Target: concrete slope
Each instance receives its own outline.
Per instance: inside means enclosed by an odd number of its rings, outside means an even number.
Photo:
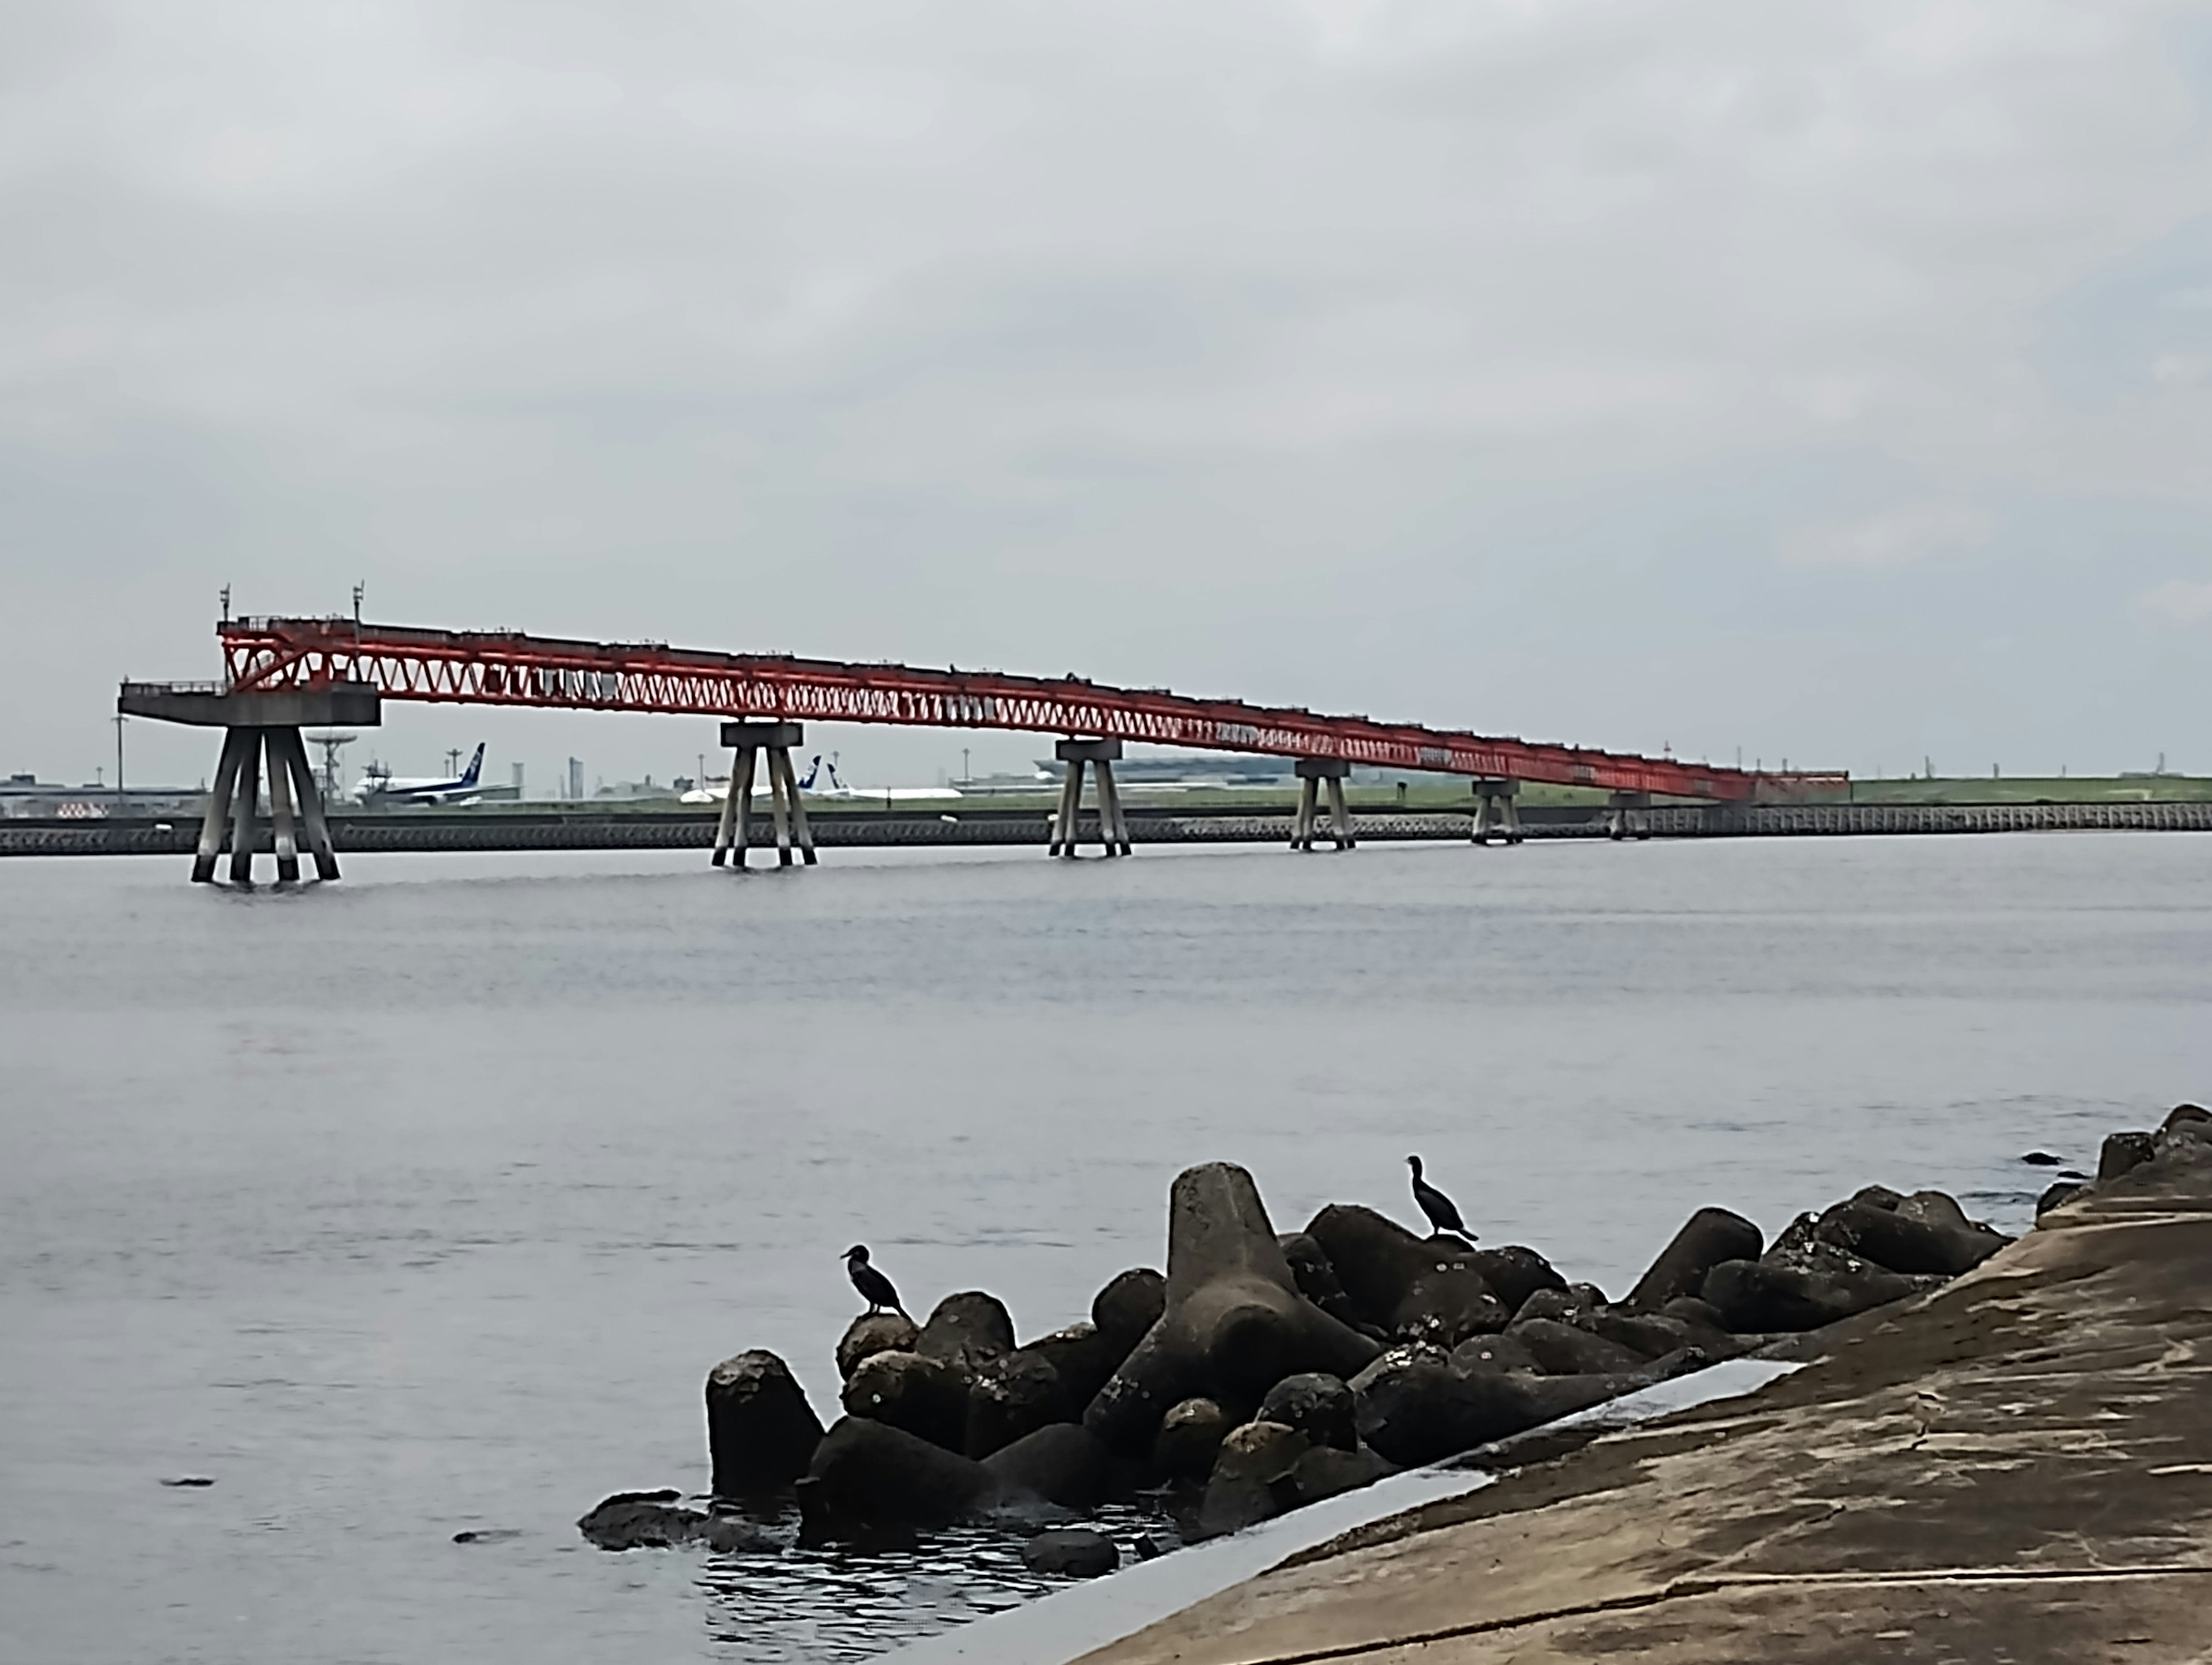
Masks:
[[[1442,1665],[1633,1659],[1664,1665],[1710,1662],[2150,1662],[2212,1660],[2212,1146],[2179,1143],[2155,1162],[2098,1188],[1974,1272],[1910,1306],[1853,1320],[1818,1337],[1814,1363],[1758,1394],[1705,1407],[1520,1471],[1487,1489],[1358,1530],[1087,1656],[1085,1665],[1286,1665],[1293,1662]]]

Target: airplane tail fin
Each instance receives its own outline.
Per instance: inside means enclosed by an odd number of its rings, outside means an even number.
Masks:
[[[817,775],[823,766],[823,760],[817,753],[811,761],[810,768],[805,775],[796,782],[798,789],[802,792],[809,792],[814,789]]]
[[[485,750],[485,743],[480,742],[477,746],[461,780],[461,784],[465,787],[472,787],[477,784],[480,770]]]

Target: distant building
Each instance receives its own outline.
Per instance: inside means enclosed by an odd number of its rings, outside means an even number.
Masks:
[[[46,819],[98,819],[113,817],[198,817],[204,808],[204,787],[130,787],[119,794],[113,787],[97,783],[74,787],[38,781],[34,775],[17,773],[0,781],[0,818]]]

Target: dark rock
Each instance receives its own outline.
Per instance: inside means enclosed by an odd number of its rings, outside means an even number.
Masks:
[[[165,1487],[185,1489],[203,1489],[213,1486],[216,1483],[212,1477],[191,1475],[161,1479],[159,1483]]]
[[[1542,1374],[1542,1367],[1534,1353],[1510,1330],[1495,1335],[1480,1335],[1462,1342],[1449,1352],[1451,1368],[1462,1371],[1484,1370],[1501,1371],[1517,1370],[1535,1374]]]
[[[1291,1500],[1287,1489],[1279,1494],[1278,1483],[1286,1480],[1298,1459],[1312,1448],[1305,1435],[1282,1424],[1256,1420],[1231,1431],[1221,1444],[1200,1510],[1198,1525],[1200,1536],[1212,1537],[1240,1530],[1282,1511]]]
[[[1822,1244],[1828,1255],[1793,1255],[1790,1261],[1731,1261],[1713,1268],[1706,1278],[1702,1295],[1722,1312],[1728,1329],[1733,1332],[1795,1332],[1812,1329],[1917,1293],[1941,1280],[1894,1273]]]
[[[1056,1423],[1038,1429],[993,1453],[982,1464],[1004,1496],[1029,1495],[1068,1509],[1087,1509],[1098,1502],[1106,1491],[1109,1457],[1103,1446],[1079,1424]]]
[[[2103,1142],[2096,1178],[2100,1182],[2115,1178],[2152,1159],[2156,1153],[2154,1134],[2142,1132],[2122,1132],[2109,1135]]]
[[[472,1544],[506,1541],[520,1538],[524,1534],[519,1528],[478,1528],[460,1531],[453,1534],[452,1541],[456,1544]]]
[[[1130,1455],[1150,1451],[1165,1410],[1180,1400],[1203,1395],[1225,1404],[1254,1402],[1283,1376],[1307,1370],[1347,1376],[1375,1354],[1375,1343],[1326,1315],[1300,1294],[1249,1172],[1231,1164],[1211,1164],[1185,1170],[1171,1187],[1167,1305],[1164,1314],[1087,1408],[1085,1422],[1110,1448]]]
[[[1661,1310],[1674,1298],[1696,1295],[1711,1267],[1728,1260],[1757,1260],[1765,1246],[1759,1228],[1747,1218],[1720,1207],[1700,1208],[1689,1218],[1643,1275],[1622,1304],[1642,1312]]]
[[[753,1523],[726,1515],[710,1515],[696,1534],[696,1540],[711,1551],[725,1553],[750,1553],[776,1548],[777,1541],[770,1533]]]
[[[964,1451],[978,1460],[1045,1425],[1068,1420],[1071,1415],[1058,1370],[1045,1358],[1028,1350],[1018,1349],[983,1361],[975,1370],[969,1389]]]
[[[883,1352],[865,1359],[842,1389],[842,1405],[848,1414],[897,1427],[952,1452],[965,1450],[969,1395],[969,1378],[957,1367],[943,1360],[910,1352]]]
[[[1903,1194],[1881,1185],[1869,1185],[1863,1188],[1848,1200],[1881,1209],[1895,1209],[1905,1200]]]
[[[1954,1276],[1985,1260],[2007,1241],[2000,1234],[1972,1228],[1949,1198],[1943,1199],[1957,1224],[1943,1218],[1944,1210],[1923,1206],[1917,1212],[1905,1207],[1882,1208],[1856,1200],[1835,1206],[1821,1217],[1815,1228],[1817,1238],[1893,1273]]]
[[[1969,1270],[2014,1240],[1984,1223],[1970,1218],[1956,1199],[1942,1191],[1924,1190],[1911,1194],[1898,1205],[1899,1216],[1922,1223],[1945,1234],[1952,1242],[1955,1260],[1965,1261],[1959,1270]]]
[[[1198,1480],[1210,1474],[1223,1438],[1236,1424],[1236,1419],[1212,1398],[1194,1397],[1174,1404],[1164,1415],[1152,1448],[1156,1464],[1172,1478]]]
[[[1474,1267],[1509,1314],[1516,1314],[1528,1299],[1540,1290],[1565,1290],[1567,1281],[1541,1255],[1524,1246],[1510,1245],[1495,1248],[1477,1248],[1462,1257]]]
[[[2086,1193],[2090,1188],[2087,1183],[2062,1181],[2049,1187],[2039,1196],[2035,1206],[2035,1213],[2039,1218],[2046,1212],[2061,1206]]]
[[[1429,1270],[1413,1282],[1393,1314],[1388,1330],[1395,1340],[1424,1342],[1448,1348],[1472,1335],[1498,1332],[1505,1327],[1511,1316],[1463,1252],[1452,1247],[1452,1239],[1441,1237],[1427,1240],[1441,1249]]]
[[[1396,1470],[1395,1466],[1370,1449],[1317,1446],[1300,1455],[1284,1480],[1275,1483],[1278,1494],[1287,1489],[1289,1507],[1300,1507],[1365,1486]]]
[[[1367,1322],[1343,1287],[1319,1242],[1307,1232],[1285,1233],[1279,1239],[1300,1292],[1330,1316],[1351,1328],[1360,1328]]]
[[[1717,1324],[1693,1325],[1682,1319],[1662,1314],[1632,1314],[1611,1308],[1587,1318],[1581,1327],[1628,1350],[1641,1360],[1654,1360],[1693,1346],[1715,1360],[1738,1356],[1745,1349]]]
[[[650,1492],[619,1493],[609,1497],[578,1520],[577,1526],[586,1539],[604,1550],[623,1551],[638,1547],[672,1547],[693,1541],[705,1527],[708,1517],[704,1512],[679,1505],[674,1501],[680,1494],[671,1488]]]
[[[1637,1370],[1648,1362],[1643,1356],[1577,1326],[1557,1320],[1540,1317],[1517,1320],[1506,1334],[1522,1343],[1547,1375],[1614,1374]]]
[[[1484,1278],[1473,1251],[1449,1237],[1420,1237],[1374,1211],[1356,1206],[1329,1205],[1316,1215],[1305,1233],[1321,1245],[1357,1314],[1398,1340],[1449,1346],[1468,1335],[1502,1329],[1510,1315]]]
[[[1091,1317],[1095,1330],[1114,1357],[1116,1368],[1132,1352],[1165,1311],[1167,1279],[1158,1272],[1145,1267],[1120,1273],[1098,1291],[1092,1303]]]
[[[2178,1141],[2212,1143],[2212,1112],[2197,1104],[2185,1103],[2176,1106],[2169,1113],[2154,1136],[2154,1143],[2160,1151]]]
[[[1352,1380],[1360,1439],[1379,1455],[1401,1467],[1431,1462],[1519,1432],[1664,1378],[1658,1364],[1621,1376],[1547,1376],[1490,1370],[1461,1372],[1434,1348],[1393,1348]]]
[[[1352,1395],[1342,1378],[1317,1373],[1304,1373],[1285,1377],[1275,1384],[1261,1400],[1255,1421],[1285,1425],[1304,1434],[1312,1443],[1352,1450],[1357,1444]]]
[[[986,1467],[899,1427],[864,1417],[847,1416],[832,1425],[817,1450],[801,1504],[817,1517],[813,1523],[833,1530],[846,1525],[896,1522],[920,1526],[947,1524],[981,1515],[997,1499],[997,1484]]]
[[[2039,1166],[2060,1166],[2064,1159],[2054,1154],[2039,1150],[2024,1154],[2020,1159],[2025,1164]]]
[[[1328,1205],[1316,1215],[1303,1235],[1318,1244],[1353,1307],[1364,1320],[1388,1329],[1395,1326],[1399,1308],[1415,1283],[1439,1265],[1470,1252],[1446,1243],[1439,1248],[1374,1210],[1354,1205]]]
[[[823,1431],[821,1422],[784,1361],[773,1352],[757,1349],[732,1357],[713,1368],[704,1387],[712,1472],[711,1488],[716,1496],[732,1496],[775,1489],[792,1484],[805,1474]]]
[[[1035,1355],[1050,1364],[1060,1376],[1066,1419],[1077,1419],[1127,1354],[1117,1355],[1091,1322],[1085,1321],[1026,1343],[1016,1352]]]
[[[1113,1571],[1119,1564],[1119,1552],[1113,1540],[1103,1534],[1085,1527],[1047,1530],[1027,1540],[1021,1553],[1025,1567],[1039,1574],[1092,1578]]]
[[[862,1361],[876,1353],[886,1352],[912,1352],[921,1330],[909,1318],[893,1310],[864,1315],[854,1320],[837,1345],[835,1356],[841,1380],[849,1380]]]
[[[913,1350],[924,1357],[939,1359],[970,1374],[984,1362],[1015,1350],[1013,1323],[1005,1305],[994,1297],[982,1291],[962,1291],[941,1299],[923,1326]]]
[[[1696,1328],[1702,1327],[1726,1334],[1724,1317],[1718,1309],[1697,1296],[1682,1296],[1669,1301],[1660,1310],[1662,1316],[1674,1318]]]
[[[1593,1285],[1583,1283],[1538,1291],[1523,1303],[1516,1321],[1541,1318],[1571,1323],[1578,1322],[1593,1312],[1603,1310],[1608,1304],[1602,1292]]]

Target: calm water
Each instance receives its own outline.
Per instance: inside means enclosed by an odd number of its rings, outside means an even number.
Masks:
[[[1407,1212],[1401,1157],[1417,1149],[1488,1241],[1534,1243],[1569,1272],[1619,1289],[1694,1206],[1722,1202],[1776,1226],[1866,1182],[1950,1187],[2013,1229],[2045,1175],[2015,1160],[2039,1145],[2083,1160],[2103,1133],[2212,1089],[2212,841],[2178,834],[1364,849],[1346,857],[1152,850],[1126,863],[839,854],[805,875],[716,875],[696,854],[352,858],[342,887],[246,896],[187,886],[177,861],[0,861],[0,1657],[87,1662],[747,1661],[846,1657],[1031,1591],[1000,1545],[967,1539],[908,1557],[739,1561],[589,1549],[570,1522],[608,1491],[705,1482],[699,1386],[714,1360],[746,1346],[779,1350],[826,1407],[832,1342],[854,1308],[837,1252],[865,1238],[917,1309],[956,1287],[1000,1292],[1027,1334],[1073,1321],[1114,1270],[1160,1260],[1167,1182],[1195,1159],[1244,1162],[1285,1226],[1332,1199]]]

